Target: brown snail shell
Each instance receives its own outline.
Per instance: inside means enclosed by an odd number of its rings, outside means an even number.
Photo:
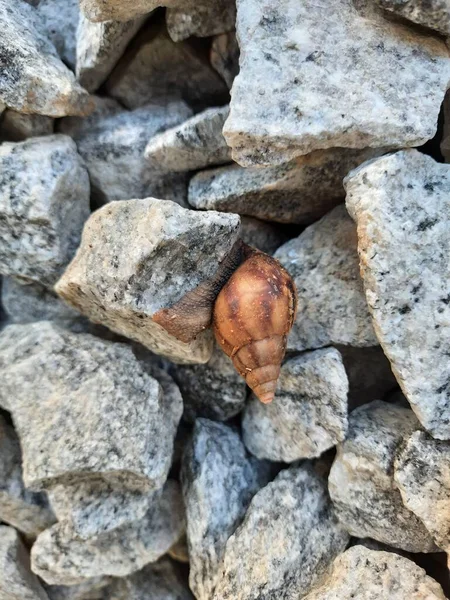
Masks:
[[[282,361],[286,350],[287,336],[294,322],[297,302],[296,292],[294,283],[288,272],[272,257],[255,250],[236,270],[222,289],[216,299],[213,315],[213,329],[218,342],[226,354],[231,358],[236,369],[256,395],[264,404],[273,401]]]

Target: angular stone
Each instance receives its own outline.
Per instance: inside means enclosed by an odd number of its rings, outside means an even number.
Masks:
[[[230,89],[231,89],[234,80],[239,71],[239,46],[237,42],[235,32],[234,31],[223,34],[214,37],[211,45],[210,58],[211,65],[219,73]]]
[[[436,551],[433,541],[423,524],[416,516],[403,505],[402,499],[394,478],[394,462],[396,453],[404,441],[419,425],[414,413],[409,409],[379,401],[375,401],[354,410],[350,415],[347,439],[337,448],[337,454],[329,475],[328,485],[335,512],[342,524],[350,534],[356,537],[369,537],[392,546],[411,552],[432,552]]]
[[[106,117],[115,115],[124,111],[122,105],[114,99],[106,96],[91,96],[94,106],[94,110],[88,116],[82,117],[66,117],[57,121],[57,131],[71,137],[76,141],[90,132],[96,125],[98,120]]]
[[[207,37],[219,34],[233,30],[235,26],[236,16],[236,5],[235,0],[216,0],[212,2],[209,0],[187,0],[178,7],[168,8],[166,15],[167,28],[170,36],[176,42],[182,41],[192,36],[203,37]]]
[[[85,16],[91,21],[96,22],[112,20],[123,21],[127,21],[148,13],[160,6],[170,6],[178,4],[181,0],[80,0],[80,7]]]
[[[373,329],[369,312],[364,295],[363,285],[359,273],[356,229],[344,206],[339,206],[304,231],[299,237],[288,242],[279,248],[274,255],[288,271],[294,279],[298,294],[298,310],[296,320],[288,338],[287,346],[288,350],[296,351],[318,348],[332,344],[340,344],[358,347],[375,346],[378,342]]]
[[[212,67],[202,52],[186,41],[177,43],[170,39],[164,27],[157,23],[144,31],[134,40],[108,80],[106,87],[108,93],[128,108],[134,109],[151,102],[160,102],[165,103],[169,100],[183,99],[197,110],[213,105],[219,105],[227,103],[227,92],[226,85]]]
[[[247,397],[246,384],[242,377],[238,374],[231,361],[216,344],[210,360],[206,364],[198,365],[177,365],[172,367],[171,372],[182,393],[184,405],[184,419],[193,423],[197,417],[204,417],[218,421],[225,421],[237,415],[244,407]]]
[[[0,126],[0,138],[3,140],[16,142],[25,140],[31,137],[35,137],[53,134],[54,124],[54,119],[46,116],[34,114],[26,114],[15,111],[11,109],[7,109],[3,114]]]
[[[342,180],[348,171],[376,153],[373,149],[355,150],[336,149],[311,154],[297,159],[289,163],[264,169],[258,168],[243,168],[238,165],[232,165],[200,172],[192,178],[189,187],[189,203],[197,209],[218,210],[237,213],[283,223],[310,224],[323,216],[342,201],[345,196]]]
[[[70,484],[88,480],[101,480],[120,483],[133,488],[140,486],[143,491],[160,488],[166,480],[170,467],[177,424],[174,420],[174,407],[166,407],[159,384],[144,371],[128,346],[101,340],[87,334],[73,334],[46,321],[25,325],[11,325],[4,329],[0,337],[0,366],[3,376],[0,399],[12,400],[10,408],[22,444],[25,485],[37,489],[51,487],[59,483]],[[177,416],[179,421],[182,408],[179,404]]]
[[[72,140],[63,135],[53,135],[40,138],[34,138],[18,143],[4,143],[0,147],[0,272],[6,275],[12,275],[50,287],[58,278],[73,256],[80,240],[82,227],[89,214],[89,181],[88,174]]]
[[[74,75],[61,61],[54,46],[47,36],[44,22],[36,9],[24,2],[12,2],[0,0],[0,22],[2,33],[0,49],[4,64],[0,78],[0,100],[9,107],[23,113],[36,113],[53,117],[88,114],[93,107],[88,94],[76,81]]]
[[[233,158],[243,166],[279,164],[320,149],[343,147],[355,148],[419,146],[434,136],[440,107],[450,79],[450,58],[444,41],[423,32],[413,31],[404,25],[385,18],[385,13],[369,1],[338,0],[334,2],[283,0],[269,8],[258,0],[238,0],[237,33],[241,49],[240,72],[234,83],[230,114],[224,128],[224,135],[233,151]]]
[[[326,483],[308,464],[281,471],[274,481],[258,492],[252,501],[242,524],[227,541],[221,576],[215,591],[214,600],[234,600],[237,596],[241,600],[268,600],[274,598],[301,598],[324,573],[337,555],[344,550],[349,540],[348,536],[341,528],[332,512],[326,489]]]
[[[350,598],[363,598],[367,600],[433,600],[444,600],[445,596],[440,585],[423,570],[410,560],[394,553],[386,552],[377,552],[358,545],[349,549],[336,558],[329,573],[315,590],[306,596],[304,600],[344,600]]]
[[[13,526],[29,538],[33,538],[55,522],[55,518],[48,504],[45,494],[33,493],[25,489],[22,477],[21,454],[20,443],[12,427],[5,420],[0,414],[0,520]]]
[[[241,238],[245,243],[254,247],[268,254],[273,254],[275,250],[289,239],[288,232],[284,231],[282,227],[274,223],[267,222],[247,216],[241,216]]]
[[[106,79],[122,55],[128,44],[145,21],[146,17],[141,17],[127,22],[111,21],[96,23],[89,20],[81,13],[77,31],[77,43],[76,52],[77,56],[76,67],[77,79],[84,88],[90,92],[96,91]]]
[[[192,342],[181,342],[164,330],[152,317],[161,309],[172,306],[186,294],[213,276],[237,240],[239,233],[239,216],[212,212],[200,213],[186,210],[172,202],[148,198],[131,202],[114,202],[93,213],[86,224],[80,249],[56,287],[56,292],[93,321],[102,323],[114,331],[138,341],[156,353],[161,354],[176,362],[189,363],[208,362],[212,351],[212,340],[210,332],[203,332]]]
[[[19,536],[16,530],[11,527],[0,525],[0,598],[7,600],[49,600],[37,577],[30,571],[29,558],[28,553]]]
[[[448,354],[450,350],[450,265],[448,258],[450,251],[450,168],[415,150],[406,150],[376,160],[349,174],[346,184],[348,209],[358,225],[358,248],[367,301],[377,335],[401,387],[422,425],[437,439],[450,439],[450,377],[448,371]]]
[[[149,161],[163,171],[190,171],[214,165],[230,162],[231,156],[229,149],[222,134],[222,129],[229,112],[229,106],[210,108],[194,116],[181,124],[151,138],[145,150],[145,156]]]
[[[408,19],[414,23],[433,29],[446,36],[450,36],[450,6],[447,0],[374,0],[380,7],[401,17]]]
[[[419,517],[433,537],[440,548],[450,554],[450,443],[434,440],[423,432],[415,431],[407,441],[396,460],[394,477],[402,496],[403,502],[413,513]]]
[[[348,381],[340,353],[334,347],[303,354],[287,360],[282,366],[275,398],[270,404],[264,404],[253,396],[247,405],[242,422],[243,440],[249,451],[257,457],[288,463],[301,459],[318,457],[327,450],[345,439],[347,428],[347,409]]]
[[[81,583],[88,578],[104,575],[112,575],[116,577],[123,577],[157,560],[182,536],[185,528],[185,522],[182,498],[178,484],[174,481],[168,481],[161,494],[157,494],[146,515],[141,519],[106,534],[97,536],[86,541],[78,539],[67,525],[58,524],[40,534],[32,549],[31,558],[33,571],[51,585],[72,585]]]
[[[55,47],[62,61],[70,67],[72,71],[75,71],[76,57],[76,34],[79,17],[79,7],[78,0],[39,0],[37,7],[39,13],[43,20],[46,34]]]
[[[44,585],[45,590],[50,600],[111,600],[104,597],[103,589],[110,583],[111,579],[107,577],[98,577],[89,579],[80,584],[69,586],[52,586]]]
[[[191,440],[185,450],[181,475],[184,501],[186,507],[187,527],[190,567],[190,587],[198,600],[206,600],[212,597],[219,578],[226,542],[242,521],[252,498],[267,481],[268,472],[267,465],[258,462],[248,456],[238,433],[225,425],[202,419],[197,419]]]

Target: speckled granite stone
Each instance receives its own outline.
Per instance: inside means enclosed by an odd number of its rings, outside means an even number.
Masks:
[[[79,4],[78,0],[39,0],[37,6],[37,10],[44,23],[45,31],[48,37],[55,47],[62,61],[74,72],[76,61],[76,34],[79,17]]]
[[[192,36],[203,37],[208,37],[230,31],[234,29],[236,17],[236,5],[235,0],[215,0],[212,2],[209,0],[184,0],[184,2],[179,1],[180,6],[168,8],[166,15],[167,26],[169,34],[174,41],[179,42]]]
[[[102,118],[115,115],[124,111],[123,107],[116,99],[105,96],[92,95],[91,98],[94,105],[94,110],[88,116],[80,117],[64,117],[56,122],[56,127],[57,131],[73,138],[76,142],[90,132]]]
[[[448,0],[374,0],[380,7],[401,17],[408,19],[414,23],[433,29],[446,36],[450,36],[450,5]]]
[[[70,586],[50,586],[44,584],[44,588],[50,600],[113,600],[104,596],[105,589],[111,581],[111,578],[107,577],[98,577],[94,578],[88,579],[82,583]]]

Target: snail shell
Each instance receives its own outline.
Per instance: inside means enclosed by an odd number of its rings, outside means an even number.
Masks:
[[[236,369],[256,395],[264,404],[273,400],[283,358],[285,353],[287,337],[295,318],[297,299],[294,282],[287,271],[273,258],[256,250],[236,270],[222,289],[216,299],[213,315],[213,329],[218,342],[226,354],[231,358]]]

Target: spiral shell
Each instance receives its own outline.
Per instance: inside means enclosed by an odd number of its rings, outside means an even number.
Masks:
[[[218,342],[226,354],[231,358],[236,369],[256,395],[265,404],[273,400],[283,358],[285,353],[287,337],[295,318],[297,300],[294,282],[287,271],[273,258],[255,250],[245,262],[240,265],[222,289],[215,302],[213,317],[213,329]]]

